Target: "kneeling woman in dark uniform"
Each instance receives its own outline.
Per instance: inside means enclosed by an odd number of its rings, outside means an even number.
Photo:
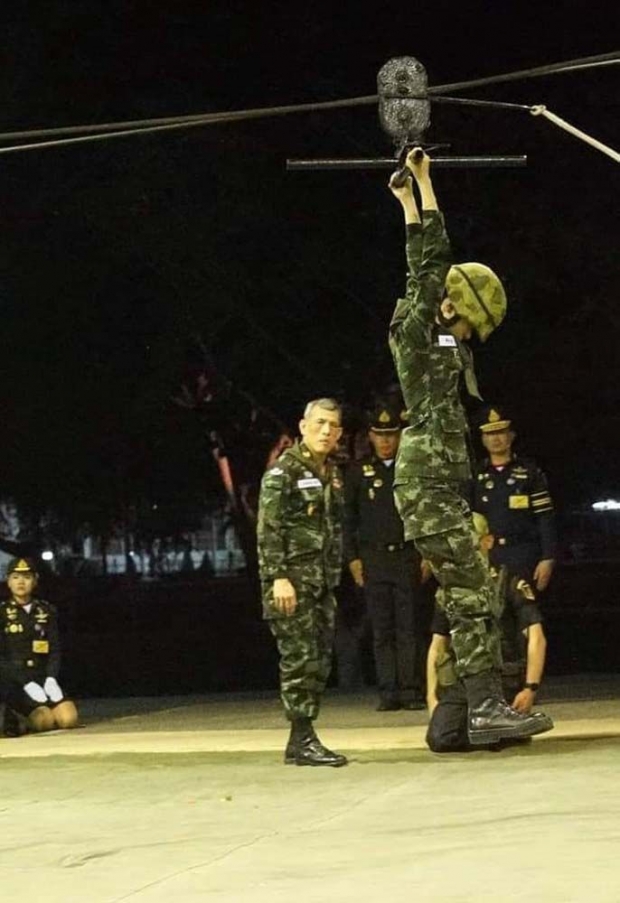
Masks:
[[[33,596],[38,580],[36,568],[31,559],[15,558],[7,566],[7,583],[12,597],[0,603],[0,695],[5,704],[4,732],[6,736],[18,736],[28,731],[36,732],[72,728],[77,725],[78,715],[75,704],[66,697],[57,680],[60,666],[60,647],[55,609],[52,605]]]

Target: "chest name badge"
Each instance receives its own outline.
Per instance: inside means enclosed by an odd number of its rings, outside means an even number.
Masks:
[[[297,487],[300,489],[317,488],[321,488],[322,484],[320,480],[315,477],[311,477],[297,480]]]
[[[530,504],[530,500],[528,495],[510,495],[509,498],[509,509],[524,509],[529,508]]]
[[[46,640],[34,640],[32,644],[32,649],[33,653],[41,654],[45,654],[49,653],[49,642]]]
[[[451,347],[456,348],[457,346],[456,340],[454,336],[450,335],[446,335],[440,334],[438,337],[438,345],[441,347]]]

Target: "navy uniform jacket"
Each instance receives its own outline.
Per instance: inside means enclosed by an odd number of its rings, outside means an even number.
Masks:
[[[408,560],[416,554],[412,544],[405,545],[403,525],[394,502],[393,488],[395,464],[387,465],[377,456],[373,455],[348,465],[345,475],[345,505],[344,540],[345,562],[362,559],[366,577],[387,576],[401,568],[403,559],[399,552],[406,551]]]
[[[3,601],[0,605],[0,687],[4,690],[17,684],[23,687],[27,682],[34,681],[42,685],[47,677],[58,677],[60,665],[60,649],[56,609],[44,600],[32,599],[29,613],[25,607],[17,604],[12,600]]]
[[[530,580],[536,564],[542,559],[555,559],[557,552],[557,542],[554,510],[545,475],[531,458],[522,458],[514,454],[512,460],[501,468],[493,467],[488,458],[478,465],[474,482],[473,509],[487,517],[490,530],[496,540],[490,557],[494,566],[506,566],[510,571]]]

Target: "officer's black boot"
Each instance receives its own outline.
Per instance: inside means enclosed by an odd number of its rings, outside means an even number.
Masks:
[[[285,753],[285,763],[290,764],[316,766],[326,766],[339,767],[347,764],[346,757],[330,750],[323,746],[315,732],[310,718],[300,718],[293,721],[291,727],[291,732]]]
[[[468,703],[468,734],[471,745],[489,745],[507,739],[523,739],[553,729],[553,720],[542,712],[522,714],[508,705],[504,698],[498,672],[487,671],[474,675],[470,675],[464,678]]]

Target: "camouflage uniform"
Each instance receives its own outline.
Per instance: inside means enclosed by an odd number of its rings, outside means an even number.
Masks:
[[[533,625],[542,623],[543,618],[532,589],[526,581],[515,575],[510,576],[504,567],[499,570],[491,568],[490,573],[497,586],[497,593],[501,608],[500,627],[503,661],[501,672],[502,688],[507,699],[513,699],[523,687],[526,679],[527,655],[527,632]],[[451,647],[436,660],[438,704],[434,710],[429,723],[426,739],[429,746],[434,752],[446,752],[470,749],[467,727],[467,698],[465,689],[456,676],[454,654]],[[438,608],[435,612],[431,629],[433,634],[449,636],[449,626],[444,612]]]
[[[276,639],[280,655],[281,696],[288,720],[317,717],[321,698],[331,669],[336,603],[333,591],[340,581],[342,562],[343,485],[337,468],[328,462],[323,474],[303,442],[299,442],[283,453],[274,466],[263,475],[259,501],[258,532],[259,569],[262,589],[263,615]],[[297,606],[293,615],[283,615],[273,606],[273,581],[279,578],[288,578],[296,590]]]
[[[389,342],[407,409],[410,426],[404,430],[397,457],[394,484],[396,504],[403,520],[406,540],[413,539],[422,556],[429,561],[443,592],[444,607],[448,616],[459,676],[463,677],[497,669],[501,661],[499,634],[494,615],[494,590],[472,526],[470,510],[462,492],[471,475],[467,419],[458,393],[461,374],[471,395],[478,396],[470,350],[436,321],[450,263],[450,248],[441,213],[437,211],[424,211],[422,224],[408,224],[406,250],[409,270],[405,298],[398,300],[390,326]]]

